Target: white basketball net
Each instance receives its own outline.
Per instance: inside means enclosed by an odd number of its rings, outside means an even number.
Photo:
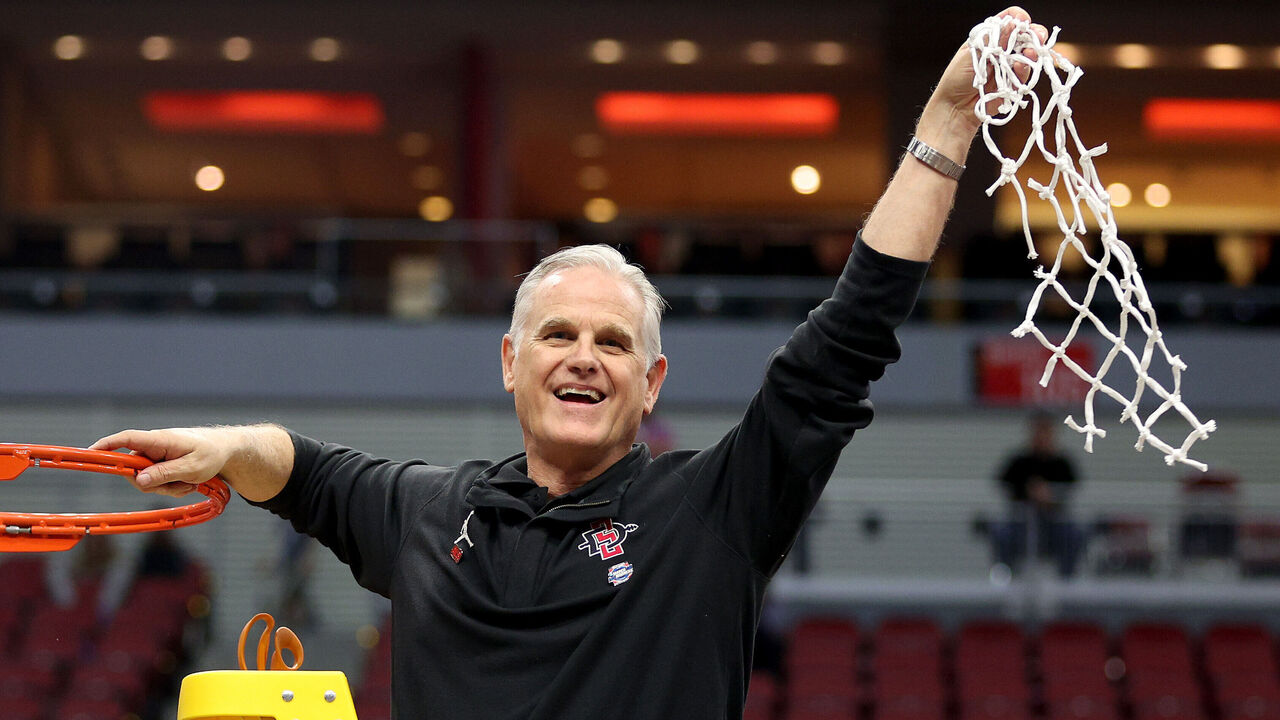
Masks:
[[[1011,332],[1016,338],[1031,333],[1051,354],[1039,383],[1045,387],[1059,362],[1090,386],[1084,398],[1084,424],[1067,415],[1064,423],[1085,436],[1085,450],[1092,452],[1093,437],[1105,437],[1106,432],[1095,424],[1094,399],[1100,392],[1121,404],[1120,422],[1131,421],[1138,430],[1137,451],[1148,444],[1162,451],[1167,465],[1181,462],[1204,471],[1207,466],[1188,457],[1190,447],[1216,429],[1213,420],[1201,423],[1181,399],[1180,383],[1185,364],[1167,349],[1131,249],[1118,237],[1110,199],[1094,168],[1094,158],[1106,152],[1106,144],[1088,149],[1078,135],[1069,105],[1072,89],[1084,72],[1054,49],[1059,29],[1055,28],[1043,44],[1026,21],[992,17],[971,30],[969,43],[979,97],[976,107],[986,148],[1001,161],[1001,177],[985,191],[990,195],[1007,183],[1016,190],[1021,206],[1023,228],[1030,258],[1037,258],[1027,214],[1027,198],[1016,174],[1035,148],[1054,168],[1047,184],[1028,177],[1025,185],[1051,204],[1063,237],[1051,268],[1039,267],[1034,274],[1040,281],[1031,298],[1023,323]],[[1051,342],[1033,321],[1046,290],[1053,292],[1078,313],[1061,343]],[[1087,320],[1111,345],[1094,376],[1066,355],[1066,349]],[[992,138],[992,126],[1004,126],[1030,104],[1032,129],[1015,160],[1004,155]],[[1082,297],[1075,300],[1057,279],[1065,255],[1073,247],[1093,271]],[[1177,448],[1151,432],[1155,422],[1172,409],[1189,423],[1190,431]],[[1121,357],[1127,359],[1137,377],[1130,397],[1104,383],[1107,374]],[[1121,307],[1114,332],[1090,307],[1100,288],[1109,288]],[[1088,231],[1087,216],[1091,216],[1102,241],[1098,258],[1091,257],[1081,239]],[[1148,374],[1160,356],[1172,372],[1172,389],[1167,389]],[[1140,355],[1126,344],[1126,335],[1134,325],[1146,338]],[[1148,390],[1161,400],[1144,419],[1138,405]],[[1033,90],[1039,82],[1049,82],[1048,98],[1042,102]],[[1029,68],[1028,80],[1021,82],[1013,70],[1019,64]],[[1053,122],[1052,149],[1046,145],[1045,127]],[[1060,186],[1069,202],[1069,215],[1056,195]],[[1039,59],[1034,62],[1021,53],[1032,48]],[[1002,46],[1001,29],[1014,28]],[[986,110],[993,101],[1000,103],[994,116]],[[1119,278],[1112,271],[1112,262],[1119,267]],[[983,90],[991,80],[994,90]]]

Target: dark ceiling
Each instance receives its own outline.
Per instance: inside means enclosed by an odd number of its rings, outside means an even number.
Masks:
[[[425,193],[453,197],[461,208],[478,192],[488,200],[468,207],[481,216],[548,217],[573,216],[592,193],[579,186],[583,165],[600,165],[609,179],[607,191],[633,213],[798,213],[862,211],[877,195],[897,129],[894,118],[925,99],[922,78],[932,77],[972,25],[997,8],[986,3],[830,2],[474,2],[191,2],[185,1],[45,2],[6,0],[0,6],[0,111],[4,118],[4,199],[12,212],[90,203],[122,205],[193,204],[361,215],[412,216]],[[678,91],[827,92],[842,101],[841,127],[830,137],[789,139],[607,138],[597,157],[581,158],[571,148],[583,133],[598,133],[591,105],[598,92],[618,89]],[[146,92],[178,89],[289,89],[372,93],[385,105],[386,125],[370,135],[261,135],[163,132],[149,125],[139,107]],[[1276,43],[1280,4],[1030,2],[1030,9],[1076,43]],[[789,168],[816,156],[830,162],[829,191],[819,198],[796,197],[781,180]],[[674,66],[661,60],[662,44],[678,37],[697,41],[704,55],[694,66]],[[627,61],[616,65],[592,64],[587,58],[589,43],[605,36],[627,44]],[[815,66],[804,54],[812,42],[846,42],[850,61],[835,67]],[[754,68],[740,59],[743,43],[769,39],[783,51],[778,63]],[[227,185],[215,195],[194,189],[190,174],[206,161],[226,168]],[[173,59],[148,63],[137,54],[140,40],[156,33],[175,40]],[[73,62],[56,60],[50,50],[55,39],[70,33],[85,38],[86,54]],[[233,34],[253,40],[253,57],[237,64],[219,57],[219,43]],[[343,51],[335,63],[307,60],[306,47],[316,36],[337,38]],[[400,145],[410,131],[429,138],[424,153],[410,157]],[[421,182],[423,165],[434,169],[435,184]]]

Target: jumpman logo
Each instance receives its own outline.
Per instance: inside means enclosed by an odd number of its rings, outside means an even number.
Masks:
[[[462,524],[459,536],[454,540],[453,545],[450,551],[450,555],[455,564],[460,562],[463,556],[463,550],[460,544],[465,540],[468,547],[474,547],[474,544],[470,538],[468,526],[471,519],[474,515],[474,509],[468,515]]]

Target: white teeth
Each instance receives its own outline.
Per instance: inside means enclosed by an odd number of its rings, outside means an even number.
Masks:
[[[599,402],[602,398],[599,392],[592,389],[562,388],[554,392],[558,398],[563,398],[570,395],[580,396],[589,398],[594,402]]]

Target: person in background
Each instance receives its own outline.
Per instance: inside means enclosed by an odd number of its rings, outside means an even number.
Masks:
[[[1046,413],[1037,413],[1031,418],[1029,443],[1007,459],[999,473],[998,480],[1008,505],[1007,519],[993,528],[994,559],[1012,570],[1017,568],[1026,556],[1026,548],[1034,542],[1037,547],[1037,556],[1052,559],[1060,576],[1066,578],[1074,575],[1083,546],[1083,531],[1071,520],[1068,506],[1070,497],[1078,479],[1073,463],[1056,445],[1056,421]]]

